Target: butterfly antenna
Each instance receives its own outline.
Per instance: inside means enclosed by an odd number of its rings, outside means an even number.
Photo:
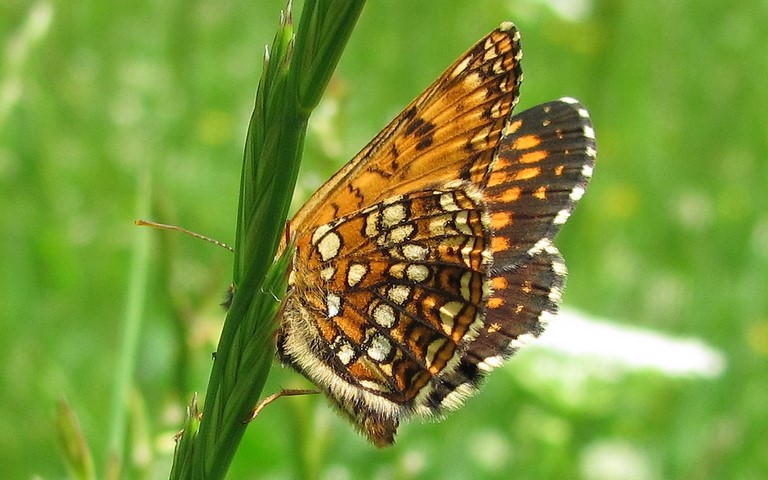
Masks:
[[[175,225],[169,225],[156,222],[139,219],[134,222],[136,226],[145,226],[165,230],[177,231],[188,235],[192,237],[200,239],[224,248],[234,253],[234,249],[225,243],[203,235]]]

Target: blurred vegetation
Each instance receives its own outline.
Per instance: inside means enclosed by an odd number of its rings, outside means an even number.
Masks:
[[[440,424],[414,423],[403,428],[397,446],[380,452],[367,444],[318,397],[291,398],[273,404],[248,429],[232,468],[231,478],[293,478],[301,472],[316,472],[320,478],[530,478],[639,479],[762,478],[768,469],[768,200],[767,46],[768,7],[761,1],[697,2],[425,0],[418,2],[369,2],[322,103],[312,118],[295,202],[297,206],[468,47],[503,20],[513,20],[522,31],[525,74],[520,109],[569,94],[590,108],[598,138],[598,164],[590,190],[557,241],[571,269],[565,301],[569,307],[676,336],[696,337],[723,351],[729,364],[720,378],[671,378],[654,371],[610,371],[583,380],[582,359],[572,358],[553,375],[535,376],[542,367],[525,353],[488,380],[485,390]],[[56,447],[55,414],[64,398],[79,420],[97,472],[104,472],[113,420],[110,407],[128,307],[129,275],[136,242],[149,238],[148,275],[125,444],[129,478],[167,478],[174,439],[193,391],[203,395],[224,313],[218,305],[231,279],[232,256],[225,250],[173,234],[141,230],[132,225],[139,215],[187,227],[227,242],[234,238],[242,150],[265,45],[273,39],[282,2],[64,2],[7,0],[0,8],[0,185],[0,453],[3,478],[60,478],[67,474]],[[299,375],[274,367],[265,391],[307,385]]]

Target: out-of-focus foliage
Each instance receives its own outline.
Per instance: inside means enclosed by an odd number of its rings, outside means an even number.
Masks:
[[[699,339],[724,353],[728,366],[721,376],[680,378],[649,371],[627,371],[607,363],[597,370],[584,358],[525,352],[491,377],[483,391],[441,424],[415,423],[403,428],[397,446],[382,452],[369,446],[318,397],[285,399],[271,406],[250,426],[232,467],[231,478],[288,478],[314,471],[322,478],[572,478],[594,479],[759,478],[768,470],[768,294],[768,139],[765,29],[768,10],[762,2],[496,1],[427,0],[418,2],[368,2],[324,100],[311,120],[303,169],[294,201],[301,202],[478,38],[504,20],[514,21],[522,32],[525,74],[520,109],[569,94],[590,108],[598,138],[598,165],[589,191],[557,241],[571,270],[565,304],[628,325]],[[78,418],[99,472],[104,470],[117,356],[121,346],[132,246],[137,235],[152,236],[149,282],[126,445],[129,475],[164,479],[169,471],[172,440],[193,391],[203,393],[224,312],[218,306],[230,280],[232,257],[224,250],[170,233],[139,230],[133,226],[141,175],[150,174],[154,219],[185,226],[227,242],[233,239],[243,143],[265,46],[274,35],[282,2],[25,2],[10,0],[0,7],[0,396],[0,447],[3,478],[61,478],[66,470],[57,453],[54,415],[60,398],[66,399]],[[299,376],[276,367],[266,389],[307,385]]]

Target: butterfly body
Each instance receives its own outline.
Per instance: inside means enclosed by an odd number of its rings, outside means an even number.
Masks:
[[[519,35],[513,24],[504,23],[462,56],[311,198],[290,223],[297,244],[278,335],[278,356],[321,388],[342,413],[378,447],[392,444],[400,422],[415,416],[437,415],[460,406],[476,389],[482,378],[529,340],[539,335],[560,304],[566,267],[552,240],[585,190],[595,159],[594,135],[586,110],[570,98],[551,102],[511,117],[521,82]]]

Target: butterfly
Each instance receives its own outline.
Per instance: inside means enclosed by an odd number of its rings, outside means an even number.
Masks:
[[[520,36],[515,26],[506,21],[460,57],[361,151],[314,194],[289,223],[296,245],[276,339],[279,359],[308,378],[376,447],[393,444],[399,424],[414,417],[438,416],[461,405],[467,397],[475,393],[483,377],[529,341],[539,335],[558,310],[567,268],[552,241],[584,193],[592,172],[596,155],[594,131],[587,110],[572,98],[553,101],[512,116],[522,78]]]

